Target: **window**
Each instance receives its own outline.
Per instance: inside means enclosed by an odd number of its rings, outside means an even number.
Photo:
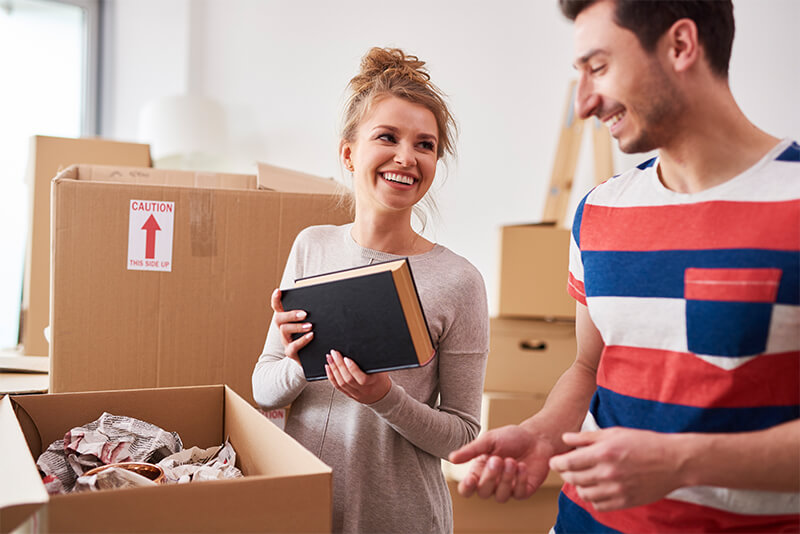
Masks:
[[[29,220],[30,198],[26,180],[29,140],[32,135],[75,137],[94,134],[96,130],[96,94],[99,5],[98,0],[0,0],[0,70],[5,81],[0,86],[0,224],[0,349],[17,345],[25,250]]]

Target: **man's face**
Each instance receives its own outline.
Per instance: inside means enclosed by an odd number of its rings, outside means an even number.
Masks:
[[[580,76],[576,96],[576,110],[583,119],[594,116],[606,124],[612,136],[617,139],[621,150],[627,153],[644,152],[663,147],[677,131],[676,123],[684,106],[684,100],[658,56],[661,43],[651,55],[644,51],[633,32],[617,25],[614,21],[614,2],[606,0],[594,4],[580,13],[575,21],[575,66]]]

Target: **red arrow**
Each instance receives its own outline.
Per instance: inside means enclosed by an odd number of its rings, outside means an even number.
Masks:
[[[146,250],[145,259],[153,259],[155,256],[155,243],[156,231],[160,231],[161,229],[153,215],[151,214],[141,229],[146,230]]]

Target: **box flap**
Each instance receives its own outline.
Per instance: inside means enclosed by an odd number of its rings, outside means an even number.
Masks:
[[[70,166],[57,174],[53,181],[73,180],[144,185],[174,186],[207,189],[257,190],[256,176],[251,175],[193,171],[171,170],[140,167],[78,164]]]
[[[0,532],[9,532],[15,528],[40,506],[48,501],[48,495],[42,483],[40,475],[31,455],[14,411],[10,397],[6,395],[0,401],[0,435],[4,436],[0,442],[0,471],[6,483],[0,485]]]
[[[9,371],[29,373],[49,373],[49,357],[45,356],[31,356],[23,355],[20,350],[12,349],[0,349],[0,371]]]
[[[258,188],[281,192],[298,193],[337,194],[341,188],[333,178],[324,178],[259,162],[257,163],[257,178]]]

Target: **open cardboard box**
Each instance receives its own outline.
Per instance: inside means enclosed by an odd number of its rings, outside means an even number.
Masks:
[[[7,396],[0,399],[0,472],[5,477],[0,487],[0,532],[9,532],[27,520],[36,532],[331,532],[331,469],[273,424],[226,385],[189,387],[57,394]],[[138,418],[179,434],[185,447],[198,446],[204,448],[222,444],[228,437],[237,454],[236,465],[245,477],[231,480],[159,485],[155,487],[99,491],[48,496],[34,462],[41,452],[72,428],[95,420],[104,412]]]
[[[253,404],[251,380],[253,368],[263,347],[271,316],[270,295],[278,285],[295,236],[308,225],[342,224],[353,220],[347,208],[339,204],[334,181],[260,163],[258,175],[230,174],[114,166],[76,165],[65,170],[53,179],[51,296],[50,393],[160,387],[225,383]],[[138,216],[152,216],[158,227],[143,218],[136,222]],[[301,192],[285,192],[290,185]]]

